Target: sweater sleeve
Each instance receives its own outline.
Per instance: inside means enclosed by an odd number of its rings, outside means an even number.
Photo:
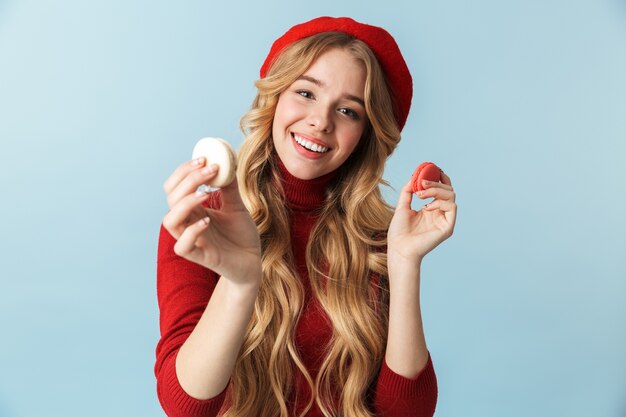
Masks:
[[[176,240],[161,223],[158,245],[157,264],[157,296],[160,313],[160,337],[156,349],[156,361],[154,370],[157,381],[157,394],[163,410],[170,417],[203,417],[216,416],[224,401],[226,389],[216,397],[206,400],[199,400],[188,395],[182,388],[176,375],[175,362],[180,348],[195,327],[202,315],[217,283],[218,276],[210,270],[175,254],[174,247]]]
[[[429,351],[428,362],[415,378],[407,378],[396,373],[389,368],[385,360],[383,360],[380,373],[375,385],[374,400],[374,408],[377,416],[382,417],[432,417],[435,411],[438,394],[437,380]]]

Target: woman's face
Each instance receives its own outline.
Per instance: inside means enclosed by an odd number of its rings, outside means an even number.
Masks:
[[[366,75],[364,65],[345,50],[334,48],[325,52],[292,84],[280,94],[273,122],[272,133],[275,149],[287,169],[293,176],[305,180],[317,178],[336,169],[344,163],[357,146],[366,125],[366,116],[364,104],[364,94]]]

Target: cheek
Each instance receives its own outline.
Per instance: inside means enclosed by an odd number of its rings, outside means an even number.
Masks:
[[[358,145],[360,141],[363,134],[363,128],[355,128],[357,129],[351,128],[353,129],[348,129],[344,132],[345,142],[345,149],[349,151],[349,154],[352,154]]]
[[[274,124],[280,128],[284,128],[293,123],[297,119],[298,115],[298,107],[288,99],[283,96],[281,96],[277,104],[277,105],[274,117]]]

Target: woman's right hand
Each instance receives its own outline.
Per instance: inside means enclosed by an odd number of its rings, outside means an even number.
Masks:
[[[205,208],[201,205],[209,198],[207,194],[198,196],[195,191],[202,184],[207,183],[217,175],[217,165],[205,166],[205,158],[201,158],[199,163],[195,160],[188,161],[178,167],[163,184],[170,210],[163,219],[163,225],[177,241],[173,249],[177,255],[210,269],[236,284],[247,285],[259,285],[262,273],[261,266],[261,249],[260,238],[255,224],[245,206],[239,193],[237,179],[221,189],[221,209],[217,210]]]

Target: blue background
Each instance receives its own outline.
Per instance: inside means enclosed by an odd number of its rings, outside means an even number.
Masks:
[[[242,140],[237,122],[252,101],[258,70],[273,40],[294,24],[321,15],[345,15],[387,28],[397,39],[414,77],[416,94],[400,147],[387,164],[386,177],[395,188],[384,192],[394,205],[400,188],[420,161],[436,161],[451,177],[457,194],[458,214],[454,236],[428,255],[423,265],[422,303],[425,331],[439,381],[438,417],[626,416],[626,3],[616,0],[565,0],[387,1],[364,5],[362,1],[300,3],[289,1],[238,2],[100,1],[24,1],[0,1],[0,186],[2,201],[0,208],[0,329],[0,417],[49,416],[163,416],[155,393],[154,350],[159,335],[155,283],[157,236],[167,206],[162,184],[176,166],[190,158],[193,145],[202,136],[223,136],[238,147]]]

